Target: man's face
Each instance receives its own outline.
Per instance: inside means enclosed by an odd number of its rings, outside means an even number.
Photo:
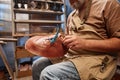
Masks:
[[[71,5],[74,9],[81,9],[85,1],[86,0],[69,0],[69,1]]]

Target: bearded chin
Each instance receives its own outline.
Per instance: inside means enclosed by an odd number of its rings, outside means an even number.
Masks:
[[[80,4],[77,2],[75,2],[75,3],[71,5],[73,9],[77,9],[77,10],[81,8],[81,4]]]
[[[77,9],[81,10],[85,2],[85,0],[79,0],[77,1],[72,4],[71,3],[71,7],[74,9],[75,9],[79,10]]]

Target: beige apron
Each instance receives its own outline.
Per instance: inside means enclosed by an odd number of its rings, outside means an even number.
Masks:
[[[77,70],[80,76],[81,80],[111,80],[111,79],[115,72],[116,68],[116,58],[111,56],[104,53],[95,52],[82,50],[81,49],[76,51],[69,49],[68,54],[67,52],[66,58],[60,57],[62,58],[58,58],[52,59],[50,60],[54,63],[60,62],[64,60],[69,60],[73,62],[76,67]],[[74,35],[78,35],[82,38],[87,39],[93,39],[100,40],[104,39],[101,35],[96,32],[93,28],[85,24],[81,25],[82,22],[81,21],[79,17],[78,16],[78,12],[76,11],[74,11],[69,21],[69,34]]]
[[[77,69],[79,73],[81,80],[111,80],[112,76],[113,76],[116,69],[116,58],[111,56],[104,53],[95,52],[82,50],[81,49],[76,51],[70,49],[68,52],[68,57],[69,57],[68,59],[73,62]],[[81,21],[79,17],[78,18],[78,13],[76,10],[71,17],[70,21],[69,22],[70,31],[68,32],[72,35],[78,35],[81,37],[79,38],[89,39],[93,39],[100,40],[104,39],[100,34],[95,31],[92,27],[85,24],[81,25],[82,22]]]

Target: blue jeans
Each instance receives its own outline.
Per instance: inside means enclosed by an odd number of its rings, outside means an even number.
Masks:
[[[33,63],[32,68],[32,72],[33,80],[80,80],[79,75],[73,63],[70,61],[63,62],[55,64],[52,65],[52,64],[49,59],[43,57],[41,58],[40,58]]]

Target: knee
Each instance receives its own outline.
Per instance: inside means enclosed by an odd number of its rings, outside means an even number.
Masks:
[[[38,66],[36,62],[35,61],[32,65],[32,71],[36,71],[37,70],[37,66]]]
[[[41,75],[45,75],[50,73],[51,71],[49,66],[48,66],[42,70]]]
[[[37,68],[37,71],[40,67],[41,66],[42,66],[45,61],[44,58],[40,58],[36,60],[35,60],[32,65],[32,70],[36,70]]]
[[[44,78],[51,79],[50,74],[51,76],[53,72],[54,73],[51,69],[51,68],[52,67],[48,66],[42,70],[40,77],[40,79],[46,79]]]
[[[41,62],[40,58],[36,60],[35,60],[32,65],[32,71],[37,71],[40,67],[42,60]]]
[[[52,64],[51,63],[47,58],[41,58],[33,62],[32,67],[32,72],[38,72],[39,71],[40,72],[46,67]]]

